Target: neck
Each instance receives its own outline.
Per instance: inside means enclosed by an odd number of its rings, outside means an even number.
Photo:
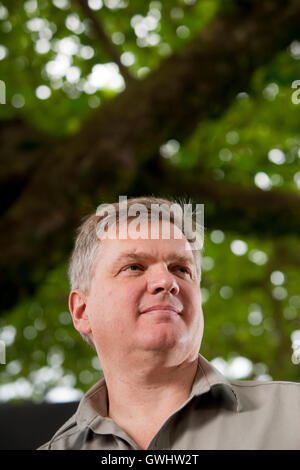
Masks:
[[[149,441],[170,415],[174,413],[189,397],[197,369],[198,360],[198,356],[189,360],[177,365],[167,367],[163,365],[158,366],[154,361],[151,363],[145,363],[139,368],[135,367],[120,367],[118,371],[113,367],[105,368],[102,364],[108,392],[109,402],[108,415],[138,442],[134,435],[144,431],[146,427],[148,431],[148,439]],[[114,371],[113,375],[110,371]]]

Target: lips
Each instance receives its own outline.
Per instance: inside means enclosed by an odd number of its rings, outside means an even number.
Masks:
[[[182,308],[179,308],[172,305],[157,305],[149,307],[141,312],[142,314],[147,313],[154,311],[164,311],[162,310],[168,311],[172,311],[177,314],[180,314],[182,310]]]

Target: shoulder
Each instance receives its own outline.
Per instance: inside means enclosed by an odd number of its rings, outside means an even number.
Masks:
[[[282,411],[288,408],[300,411],[300,383],[296,382],[282,381],[242,381],[234,380],[229,382],[233,390],[238,397],[242,405],[242,409],[248,409],[266,407],[270,408],[280,406]]]
[[[299,393],[300,393],[300,382],[282,381],[257,381],[247,380],[243,381],[233,380],[229,382],[233,386],[238,388],[245,389],[249,388],[250,389],[257,388],[261,390],[267,390],[265,391],[278,389],[285,390],[292,389]]]
[[[77,440],[85,431],[90,422],[91,422],[98,416],[97,407],[100,414],[105,413],[107,405],[106,400],[106,387],[104,379],[101,379],[88,390],[82,398],[75,413],[59,428],[50,440],[38,448],[37,450],[58,450],[71,449],[77,447]]]
[[[72,417],[67,420],[55,433],[49,441],[39,447],[37,450],[44,450],[63,449],[67,449],[66,445],[69,440],[68,438],[72,437],[72,435],[76,435],[80,430],[77,424],[76,417],[76,412]]]

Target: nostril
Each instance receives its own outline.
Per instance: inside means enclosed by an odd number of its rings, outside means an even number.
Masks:
[[[159,292],[164,290],[164,288],[160,287],[159,287],[154,290],[157,292]]]

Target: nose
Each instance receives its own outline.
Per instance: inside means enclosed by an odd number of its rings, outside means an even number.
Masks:
[[[179,287],[174,275],[168,271],[167,267],[161,268],[156,267],[149,276],[148,283],[148,293],[155,294],[161,292],[166,292],[175,295],[179,294]]]

